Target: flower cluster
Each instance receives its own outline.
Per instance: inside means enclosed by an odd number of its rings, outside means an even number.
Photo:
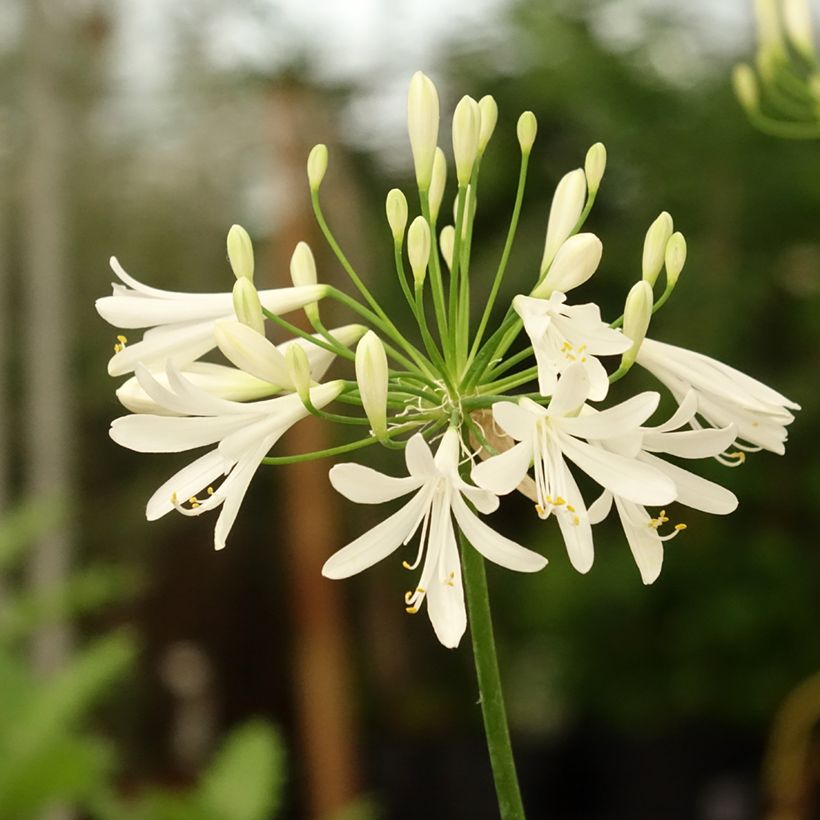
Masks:
[[[322,211],[319,194],[329,161],[326,147],[318,144],[307,159],[308,181],[317,223],[356,291],[355,296],[318,281],[313,255],[305,243],[297,245],[291,261],[292,288],[256,290],[251,238],[237,225],[228,234],[228,256],[236,279],[231,294],[187,294],[157,290],[135,281],[112,259],[119,284],[96,304],[101,317],[121,329],[146,329],[134,345],[119,335],[109,367],[112,377],[133,374],[116,392],[131,414],[113,421],[110,433],[117,444],[141,452],[176,452],[208,447],[206,452],[163,483],[148,502],[146,515],[153,520],[173,510],[192,516],[220,506],[214,545],[222,549],[253,475],[260,465],[339,455],[375,444],[404,451],[406,476],[385,475],[357,463],[337,463],[329,470],[332,487],[356,504],[378,504],[405,497],[403,506],[328,558],[322,574],[335,580],[356,574],[419,538],[402,565],[417,576],[404,601],[409,614],[425,606],[438,639],[447,647],[457,646],[467,626],[460,555],[471,548],[496,564],[520,572],[539,572],[548,561],[540,554],[497,532],[484,518],[498,509],[501,497],[516,491],[531,499],[538,518],[555,521],[573,566],[585,574],[594,560],[592,528],[615,508],[644,583],[657,579],[665,543],[685,527],[671,524],[666,509],[674,502],[713,514],[730,514],[738,504],[734,494],[677,463],[713,457],[726,466],[740,465],[751,450],[781,453],[796,404],[752,378],[707,356],[646,337],[653,314],[669,300],[684,266],[687,244],[665,211],[650,225],[644,241],[641,276],[627,292],[623,316],[607,322],[596,303],[579,303],[572,292],[595,274],[602,257],[602,242],[583,228],[604,174],[607,153],[600,143],[589,148],[584,167],[568,172],[557,185],[549,212],[543,256],[526,270],[517,294],[490,333],[521,210],[537,120],[527,111],[516,124],[522,165],[505,247],[493,279],[471,275],[471,251],[480,169],[499,114],[494,99],[462,97],[453,114],[452,147],[455,182],[452,223],[438,228],[447,187],[447,159],[439,145],[439,99],[433,83],[419,71],[411,80],[408,98],[408,126],[418,192],[418,213],[411,222],[409,201],[398,188],[387,193],[386,210],[398,279],[406,302],[405,315],[391,318],[339,247]],[[327,451],[291,456],[268,456],[281,435],[310,414],[363,433]],[[635,364],[647,370],[678,406],[666,420],[653,421],[662,393],[645,391],[619,403],[607,403],[610,384],[623,378]],[[321,300],[330,298],[348,307],[360,323],[328,330],[321,320]],[[353,363],[352,377],[322,381],[337,358]],[[601,490],[590,504],[576,481],[581,472]],[[315,332],[305,332],[282,315],[302,309]],[[288,332],[290,340],[276,346],[266,338],[266,324]],[[201,361],[217,348],[225,361]],[[411,323],[417,328],[417,344],[404,328]]]
[[[756,70],[746,63],[735,66],[733,81],[736,95],[753,123],[761,130],[776,136],[795,138],[820,138],[820,66],[815,49],[810,10],[808,0],[756,0],[755,6],[757,19],[758,45],[755,63]]]

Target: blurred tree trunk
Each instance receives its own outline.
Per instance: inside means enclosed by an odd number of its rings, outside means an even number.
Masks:
[[[287,476],[281,483],[286,531],[281,541],[287,545],[287,568],[295,633],[293,643],[295,648],[294,685],[306,785],[307,817],[328,819],[350,803],[358,790],[358,751],[350,682],[349,639],[339,586],[321,577],[321,565],[339,543],[340,522],[336,496],[330,489],[325,460],[287,465]],[[275,86],[272,106],[279,160],[277,170],[290,203],[279,230],[273,256],[275,286],[292,285],[288,273],[290,256],[298,241],[306,240],[315,248],[316,229],[309,204],[305,167],[308,150],[307,135],[315,131],[320,118],[316,116],[317,105],[312,92],[298,84]],[[292,453],[314,451],[332,446],[327,425],[309,417],[288,434],[282,442],[282,452]],[[303,316],[290,319],[309,329]]]
[[[70,437],[73,424],[71,379],[70,294],[66,261],[65,164],[64,148],[68,134],[63,83],[66,52],[70,47],[63,4],[54,0],[27,0],[26,8],[24,87],[25,130],[22,189],[22,344],[24,381],[23,414],[26,493],[30,496],[51,503],[70,504],[72,481]],[[63,584],[69,569],[72,525],[69,514],[57,531],[46,533],[34,544],[29,569],[32,592],[45,594]],[[32,657],[35,670],[44,675],[52,674],[67,662],[70,641],[68,624],[58,623],[41,628],[33,638]]]

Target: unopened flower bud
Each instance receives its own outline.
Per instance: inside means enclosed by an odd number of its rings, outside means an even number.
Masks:
[[[227,237],[227,251],[230,264],[236,278],[246,278],[252,281],[254,273],[254,257],[252,243],[248,232],[239,225],[235,224],[229,230]]]
[[[408,131],[414,163],[417,183],[421,191],[427,191],[430,185],[435,151],[437,144],[439,121],[439,103],[437,91],[432,81],[419,70],[411,78],[408,94],[407,112],[408,116]]]
[[[250,279],[241,276],[235,283],[233,289],[233,303],[234,311],[239,322],[264,335],[264,318],[258,293]]]
[[[303,401],[309,399],[311,385],[312,381],[309,360],[306,352],[301,345],[294,343],[288,345],[284,355],[290,380],[295,391]]]
[[[735,93],[743,108],[748,112],[752,112],[758,109],[759,101],[759,94],[757,80],[753,70],[748,64],[742,63],[735,66],[732,75],[732,82]]]
[[[408,257],[416,284],[420,285],[424,281],[429,260],[431,245],[430,231],[427,221],[421,216],[417,216],[411,224],[407,236],[407,247]]]
[[[452,269],[454,245],[455,239],[455,229],[453,225],[448,225],[441,229],[439,240],[439,246],[443,257],[448,267]]]
[[[783,0],[782,9],[784,28],[792,44],[803,56],[809,59],[814,59],[814,38],[812,28],[811,13],[807,0]]]
[[[431,180],[428,197],[431,219],[434,223],[438,216],[446,184],[446,177],[447,171],[445,155],[441,148],[437,147],[435,152]]]
[[[632,341],[632,347],[622,355],[622,365],[631,366],[645,337],[651,319],[654,302],[653,288],[646,280],[640,280],[630,290],[626,300],[624,313],[623,334]]]
[[[307,172],[310,190],[314,192],[318,191],[326,172],[328,164],[328,148],[323,144],[317,144],[311,149],[307,163]]]
[[[642,279],[654,286],[664,264],[666,246],[673,232],[673,220],[669,213],[664,211],[656,219],[651,225],[646,233],[642,259]]]
[[[552,262],[558,250],[574,230],[583,210],[586,196],[586,179],[584,171],[579,168],[568,173],[559,181],[554,194],[549,215],[544,252],[540,268],[540,274],[544,273]]]
[[[584,169],[587,187],[591,193],[596,193],[598,189],[605,170],[607,157],[605,146],[600,141],[591,146],[586,155]]]
[[[491,95],[486,95],[480,99],[478,103],[480,115],[480,130],[478,148],[479,156],[483,155],[488,143],[492,136],[496,126],[498,115],[498,107],[496,102]]]
[[[541,298],[547,298],[555,291],[565,293],[587,281],[597,269],[602,255],[602,244],[599,238],[591,233],[581,233],[567,239],[558,251],[543,282],[533,291],[532,295]]]
[[[668,241],[665,250],[665,262],[667,282],[667,287],[674,287],[685,263],[687,252],[687,246],[683,234],[679,232],[674,232]]]
[[[309,245],[305,241],[300,241],[296,246],[291,257],[290,264],[290,273],[294,286],[317,285],[317,276],[315,260]]]
[[[537,132],[537,121],[535,115],[530,111],[525,111],[520,116],[517,123],[517,135],[522,153],[526,156],[530,154]]]
[[[387,359],[383,343],[373,331],[369,331],[360,339],[355,352],[355,372],[363,407],[373,433],[379,439],[387,433],[387,420],[388,368]]]
[[[465,186],[470,180],[474,163],[478,153],[479,138],[481,125],[480,120],[481,115],[477,101],[469,96],[464,96],[457,105],[453,116],[452,131],[453,150],[456,168],[456,174],[459,186]]]
[[[386,199],[385,208],[387,219],[394,241],[399,244],[402,242],[407,223],[408,215],[408,205],[406,197],[401,190],[397,188],[393,188],[388,193]]]
[[[779,0],[755,0],[754,4],[757,21],[757,32],[760,49],[770,52],[782,52],[783,44],[779,8]]]

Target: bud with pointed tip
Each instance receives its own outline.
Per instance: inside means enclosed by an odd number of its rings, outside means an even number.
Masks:
[[[289,377],[295,391],[304,402],[309,400],[312,380],[309,361],[306,352],[302,346],[294,343],[288,345],[285,354],[285,360]]]
[[[814,59],[814,37],[812,29],[811,13],[807,0],[783,0],[782,11],[784,28],[793,45],[801,54],[809,59]]]
[[[310,190],[314,192],[318,191],[326,172],[328,164],[328,148],[323,144],[317,144],[311,149],[307,163],[307,173]]]
[[[592,194],[596,193],[598,189],[605,170],[607,157],[605,146],[600,141],[590,147],[586,155],[584,170],[588,189]]]
[[[663,211],[650,226],[646,233],[642,258],[642,279],[654,285],[663,267],[666,248],[668,242],[674,230],[672,218],[669,213]]]
[[[579,168],[568,173],[559,181],[554,194],[549,215],[545,244],[540,270],[541,275],[547,270],[558,250],[574,230],[583,210],[586,196],[586,179],[584,171]]]
[[[492,136],[496,126],[498,115],[498,107],[496,102],[491,95],[485,95],[480,99],[478,103],[480,115],[480,128],[478,148],[479,156],[483,155],[488,143]]]
[[[388,193],[386,199],[385,207],[388,223],[395,243],[400,244],[403,239],[408,217],[408,206],[406,198],[402,191],[397,188],[393,188]]]
[[[594,273],[599,265],[602,254],[602,244],[599,238],[591,233],[581,233],[567,239],[558,251],[544,280],[532,291],[532,297],[547,298],[554,292],[566,293],[587,281]]]
[[[256,288],[248,278],[242,277],[235,282],[232,293],[234,311],[239,322],[246,325],[264,336],[264,320],[261,303]]]
[[[230,264],[236,278],[246,278],[252,282],[254,273],[254,256],[252,243],[248,232],[238,224],[234,224],[230,229],[227,236],[227,251]]]
[[[431,243],[430,231],[427,221],[421,216],[417,216],[411,224],[407,236],[407,252],[416,286],[420,286],[424,282],[430,255]]]
[[[317,276],[315,260],[309,245],[301,240],[294,250],[290,262],[290,274],[295,287],[317,285]],[[306,315],[311,322],[318,320],[319,316],[319,309],[316,302],[305,304],[304,309]]]
[[[443,257],[448,267],[452,269],[455,235],[455,229],[453,225],[448,225],[441,229],[439,240],[439,246]]]
[[[645,337],[651,319],[654,302],[653,290],[648,281],[640,280],[630,290],[626,300],[624,313],[623,334],[632,341],[632,347],[623,354],[621,366],[631,366]]]
[[[428,197],[431,219],[434,223],[438,216],[446,184],[446,177],[447,171],[445,155],[441,148],[437,147],[435,152],[431,180]]]
[[[437,91],[432,81],[419,70],[411,78],[408,94],[407,111],[409,136],[414,163],[417,183],[421,191],[427,191],[430,185],[435,151],[437,144],[439,121],[439,103]]]
[[[357,382],[363,407],[373,433],[378,438],[382,438],[387,433],[387,421],[388,369],[387,359],[383,343],[373,331],[368,331],[361,339],[356,347],[354,364]]]
[[[480,121],[481,117],[478,103],[471,97],[465,95],[456,106],[452,124],[452,133],[453,149],[456,168],[456,174],[459,186],[465,186],[470,180],[473,168],[478,152],[479,138],[481,126]]]
[[[517,123],[517,135],[522,153],[526,156],[530,154],[537,132],[537,121],[533,112],[529,111],[525,111],[520,116]]]
[[[667,283],[667,287],[674,287],[685,263],[687,252],[687,246],[683,234],[679,232],[674,232],[668,241],[665,250],[665,262]]]
[[[759,94],[757,80],[753,70],[748,64],[742,63],[735,66],[732,75],[732,82],[735,94],[744,109],[748,112],[753,112],[757,110],[759,105]]]

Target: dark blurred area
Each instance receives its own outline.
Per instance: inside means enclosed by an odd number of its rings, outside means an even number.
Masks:
[[[613,319],[639,272],[644,231],[663,209],[688,239],[689,259],[671,302],[654,318],[651,336],[705,352],[768,383],[802,405],[784,457],[758,453],[737,470],[704,463],[701,473],[730,487],[742,501],[736,514],[723,519],[686,511],[687,532],[668,544],[660,580],[644,587],[617,522],[596,527],[596,563],[586,577],[571,570],[557,528],[540,523],[525,500],[512,499],[496,517],[500,531],[548,555],[550,566],[533,576],[488,570],[501,664],[524,796],[531,817],[561,820],[800,820],[820,817],[820,690],[819,589],[820,405],[820,143],[780,141],[753,131],[731,93],[729,69],[754,48],[751,5],[647,3],[636,0],[545,2],[426,3],[389,12],[373,4],[180,2],[9,0],[0,11],[0,505],[0,751],[38,741],[18,771],[61,773],[47,803],[23,800],[0,755],[0,818],[57,817],[410,819],[497,818],[468,645],[449,653],[435,641],[425,617],[405,616],[401,562],[387,561],[341,585],[319,576],[322,561],[382,514],[352,510],[329,490],[325,464],[259,470],[224,552],[212,551],[213,517],[143,520],[146,498],[188,458],[142,455],[119,449],[106,435],[111,419],[123,413],[105,370],[115,335],[92,308],[110,290],[112,253],[139,281],[168,290],[227,291],[233,283],[223,244],[231,223],[245,224],[255,241],[259,287],[289,284],[287,261],[297,240],[312,244],[323,280],[346,286],[312,219],[303,163],[313,143],[327,142],[332,159],[322,191],[325,213],[357,269],[398,313],[402,308],[383,205],[389,187],[411,191],[410,153],[403,127],[406,81],[420,67],[436,81],[442,98],[441,145],[449,152],[449,112],[462,94],[495,96],[500,120],[482,165],[471,277],[477,299],[496,269],[512,208],[518,169],[517,116],[531,108],[539,123],[519,233],[504,288],[507,298],[529,286],[540,257],[553,186],[599,139],[608,147],[608,169],[587,226],[604,240],[602,268],[579,293]],[[68,731],[52,742],[25,714],[53,714],[23,697],[56,678]],[[97,671],[69,708],[63,677],[103,639]],[[303,424],[281,441],[282,453],[328,446],[337,431]],[[279,797],[241,810],[235,772]],[[82,789],[66,767],[90,732],[95,739]],[[652,384],[647,374],[634,373],[611,394],[616,400]],[[385,450],[368,463],[399,475],[402,460]],[[229,748],[224,738],[243,725],[252,731]],[[353,320],[328,307],[328,326]]]

